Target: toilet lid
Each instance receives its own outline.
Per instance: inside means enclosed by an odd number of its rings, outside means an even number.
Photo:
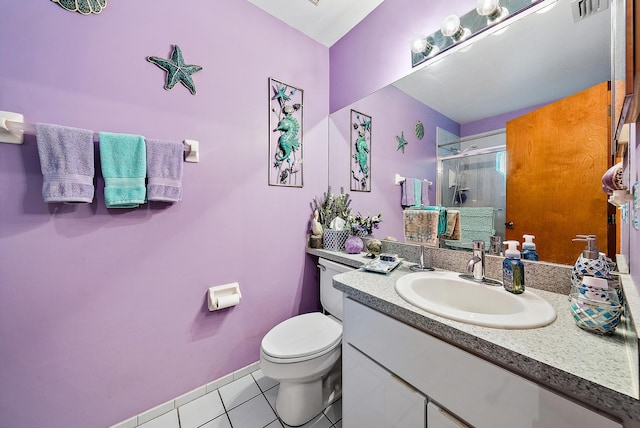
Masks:
[[[301,315],[288,319],[276,326],[264,336],[261,347],[264,353],[272,357],[285,359],[290,358],[297,358],[320,353],[335,346],[340,343],[342,336],[342,326],[338,322],[318,312]]]

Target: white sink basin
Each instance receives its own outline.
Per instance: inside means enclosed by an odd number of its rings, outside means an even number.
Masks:
[[[522,329],[542,327],[553,322],[556,317],[556,312],[547,301],[527,290],[519,296],[508,292],[502,287],[487,285],[460,278],[458,274],[453,272],[439,272],[420,272],[408,274],[401,277],[396,281],[395,289],[402,298],[413,305],[439,316],[466,323],[489,327],[511,329]]]

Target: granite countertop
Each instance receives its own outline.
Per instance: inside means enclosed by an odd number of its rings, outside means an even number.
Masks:
[[[612,336],[601,336],[581,330],[573,320],[566,295],[537,289],[526,288],[546,300],[556,309],[557,319],[551,324],[542,328],[518,330],[481,327],[451,320],[432,314],[414,306],[402,299],[394,290],[396,279],[410,272],[409,267],[413,263],[404,263],[388,276],[360,270],[339,274],[334,277],[334,287],[353,299],[513,372],[624,420],[640,421],[640,409],[638,375],[637,337],[629,317],[625,316]],[[362,255],[352,255],[341,252],[313,249],[306,249],[308,253],[358,268],[369,260]]]

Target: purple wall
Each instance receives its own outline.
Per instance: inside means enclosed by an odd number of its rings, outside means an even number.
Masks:
[[[541,104],[521,109],[496,116],[460,125],[460,137],[465,137],[481,133],[492,131],[499,129],[506,128],[506,123],[511,120],[541,107],[546,104]]]
[[[373,235],[378,238],[393,236],[404,242],[400,201],[402,189],[394,183],[395,173],[407,177],[426,178],[434,183],[429,192],[430,202],[435,205],[436,195],[436,127],[438,126],[456,134],[460,131],[458,124],[392,86],[388,86],[353,104],[331,114],[329,126],[330,139],[329,146],[329,183],[334,193],[340,193],[340,187],[344,187],[351,197],[353,210],[374,215],[383,212],[383,221]],[[350,191],[350,112],[351,108],[372,117],[371,170],[372,183],[370,192],[360,192]],[[418,140],[414,131],[417,120],[421,120],[425,128],[425,138]],[[402,131],[408,143],[404,152],[398,151],[396,138]]]
[[[22,112],[30,123],[47,122],[105,131],[141,134],[151,138],[200,140],[201,163],[185,164],[183,201],[172,206],[148,204],[134,210],[107,210],[104,204],[102,179],[98,179],[95,203],[82,206],[44,204],[41,197],[42,180],[34,137],[27,137],[24,146],[0,144],[0,391],[0,425],[7,427],[103,427],[120,421],[258,360],[261,336],[283,319],[318,308],[316,269],[304,252],[312,198],[326,190],[329,50],[246,2],[198,0],[181,6],[169,0],[142,0],[134,2],[111,2],[99,16],[84,16],[66,11],[52,2],[5,2],[0,19],[0,110]],[[304,89],[304,127],[305,185],[303,189],[267,186],[268,78],[273,77]],[[186,62],[205,67],[193,76],[198,93],[194,97],[180,83],[171,91],[163,90],[165,72],[145,60],[149,54],[168,58],[173,43],[181,46]],[[208,287],[238,280],[243,294],[242,304],[229,310],[208,313],[205,296]]]
[[[476,7],[477,0],[460,0],[453,2],[449,0],[385,0],[357,26],[330,48],[330,111],[334,112],[409,74],[412,70],[410,48],[411,41],[420,34],[431,34],[439,29],[444,18],[451,14],[463,15]]]

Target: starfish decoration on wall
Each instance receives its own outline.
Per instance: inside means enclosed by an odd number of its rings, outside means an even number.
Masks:
[[[274,96],[270,99],[275,100],[277,100],[282,107],[286,102],[290,100],[290,98],[286,93],[287,87],[285,86],[280,86],[276,84],[276,85],[272,87],[274,92]]]
[[[400,136],[396,136],[396,139],[398,142],[397,150],[402,150],[403,154],[405,151],[405,147],[408,143],[405,138],[404,136],[404,132],[402,131]]]
[[[154,56],[147,57],[148,61],[153,63],[167,72],[166,81],[164,88],[166,90],[170,90],[180,81],[194,96],[196,93],[196,89],[191,75],[203,69],[198,65],[185,64],[181,50],[178,45],[174,45],[171,59],[166,59]]]

